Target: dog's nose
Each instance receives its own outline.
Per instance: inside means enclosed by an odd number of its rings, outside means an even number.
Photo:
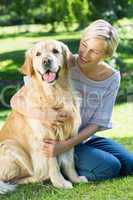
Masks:
[[[50,59],[49,60],[48,58],[47,63],[49,66],[52,62],[52,60]]]
[[[46,66],[44,67],[50,68],[52,63],[52,59],[48,58],[48,59],[43,61],[43,64]]]

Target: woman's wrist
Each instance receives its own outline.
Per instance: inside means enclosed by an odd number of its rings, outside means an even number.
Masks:
[[[97,131],[99,127],[99,126],[95,124],[92,124],[88,126],[80,131],[78,134],[71,138],[67,140],[66,139],[66,144],[65,144],[68,149],[70,149],[77,145],[81,142],[87,139],[92,135],[97,132]]]

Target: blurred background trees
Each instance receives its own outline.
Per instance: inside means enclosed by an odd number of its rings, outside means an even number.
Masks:
[[[79,28],[84,27],[89,21],[94,20],[98,18],[104,18],[112,22],[118,19],[125,17],[132,17],[133,0],[77,0],[0,0],[0,25],[6,25],[35,24],[33,23],[43,24],[52,23],[53,31],[55,31],[55,23],[63,22],[66,28],[69,30],[69,27],[75,22],[79,23]]]

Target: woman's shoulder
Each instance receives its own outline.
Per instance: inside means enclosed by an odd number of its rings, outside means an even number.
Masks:
[[[111,77],[114,79],[114,78],[120,80],[120,71],[114,68],[107,63],[106,62],[103,62],[99,64],[102,65],[103,71],[102,72],[104,76],[108,78]]]
[[[109,64],[105,62],[101,62],[100,64],[99,62],[99,66],[104,70],[101,71],[109,76],[111,76],[116,70],[109,65]]]

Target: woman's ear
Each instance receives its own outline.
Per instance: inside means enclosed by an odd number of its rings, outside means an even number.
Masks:
[[[25,61],[20,70],[21,73],[25,75],[29,75],[29,76],[33,75],[34,71],[33,69],[32,54],[32,49],[30,49],[26,52]]]

